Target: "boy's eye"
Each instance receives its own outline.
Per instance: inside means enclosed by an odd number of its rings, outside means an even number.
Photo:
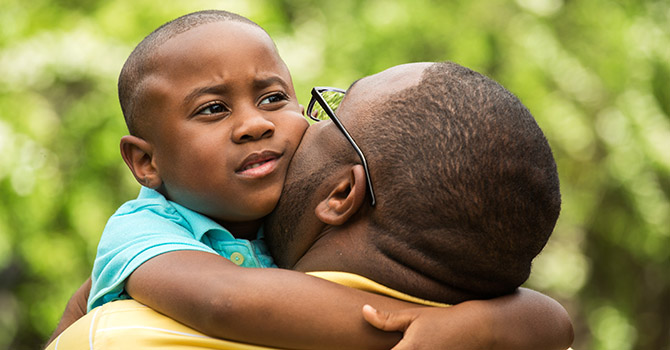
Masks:
[[[227,111],[227,107],[224,104],[216,102],[213,102],[198,110],[197,114],[210,115],[216,114],[223,113]]]
[[[283,101],[289,99],[282,93],[275,93],[264,98],[260,101],[260,105],[269,104]]]

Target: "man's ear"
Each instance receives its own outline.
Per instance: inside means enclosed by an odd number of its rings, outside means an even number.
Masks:
[[[324,223],[331,225],[341,225],[345,223],[358,211],[365,200],[367,187],[364,169],[362,165],[354,165],[347,171],[345,175],[334,182],[334,186],[328,196],[318,204],[315,211],[318,218]]]
[[[151,144],[141,138],[132,135],[122,136],[120,144],[121,153],[124,160],[136,179],[142,185],[154,189],[160,188],[162,181],[153,160],[153,148]]]

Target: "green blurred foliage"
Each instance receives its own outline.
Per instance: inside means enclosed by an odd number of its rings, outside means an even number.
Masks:
[[[338,1],[286,0],[157,2],[148,0],[31,0],[4,0],[0,6],[0,254],[0,348],[38,349],[54,328],[68,298],[90,272],[99,236],[107,218],[121,203],[136,196],[138,188],[119,156],[118,141],[126,132],[116,97],[116,78],[127,55],[144,36],[164,22],[191,11],[209,8],[227,9],[254,19],[272,35],[293,74],[300,101],[306,103],[311,85],[348,86],[353,80],[405,62],[452,60],[491,76],[519,96],[534,114],[553,147],[560,171],[564,205],[554,236],[535,264],[529,285],[563,302],[573,318],[576,331],[575,349],[670,349],[670,72],[670,3],[666,0],[573,1],[561,0],[471,1],[403,0]]]

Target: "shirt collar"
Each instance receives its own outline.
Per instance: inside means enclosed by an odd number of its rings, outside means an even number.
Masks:
[[[218,235],[224,235],[222,238],[237,239],[227,229],[212,219],[202,214],[185,207],[175,202],[169,200],[157,191],[143,186],[140,191],[140,195],[139,197],[147,199],[163,200],[167,202],[167,204],[176,210],[179,215],[183,217],[190,227],[195,239],[200,240],[207,233],[211,231],[216,231]],[[259,239],[263,237],[263,230],[261,226],[256,239]]]

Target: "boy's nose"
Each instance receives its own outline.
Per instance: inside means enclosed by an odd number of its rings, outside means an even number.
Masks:
[[[255,114],[253,115],[247,115],[246,117],[242,117],[238,124],[233,131],[232,137],[234,142],[241,143],[257,140],[270,137],[274,134],[275,128],[274,123],[260,114]]]

